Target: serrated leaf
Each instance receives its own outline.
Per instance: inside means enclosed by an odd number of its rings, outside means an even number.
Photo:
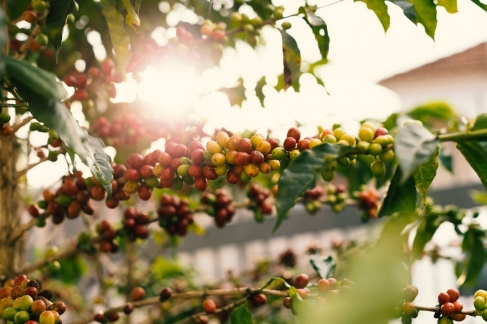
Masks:
[[[233,310],[231,314],[231,319],[230,323],[233,324],[255,324],[255,323],[249,310],[248,307],[247,303],[245,303],[241,305],[233,309]]]
[[[300,50],[299,49],[296,40],[289,34],[284,30],[280,30],[282,38],[283,62],[284,70],[283,74],[284,88],[285,90],[295,83],[294,82],[300,74],[301,60]]]
[[[415,9],[417,22],[423,24],[425,31],[433,40],[434,38],[437,25],[437,17],[436,6],[434,0],[410,0],[413,4]]]
[[[472,127],[469,129],[473,131],[475,130],[486,129],[487,129],[487,113],[481,113],[483,114],[479,114],[474,121]]]
[[[310,262],[314,270],[317,271],[321,278],[325,278],[323,279],[330,278],[334,273],[336,268],[336,264],[334,261],[332,256],[328,256],[327,258],[323,259],[323,257],[317,253],[310,255]]]
[[[50,7],[49,12],[47,16],[45,25],[49,41],[54,47],[57,54],[61,48],[62,38],[63,29],[66,23],[68,15],[74,10],[74,0],[50,0]]]
[[[414,178],[412,177],[407,178],[405,182],[401,183],[400,179],[402,179],[402,173],[400,167],[397,167],[394,175],[391,180],[385,196],[378,210],[378,217],[390,216],[397,212],[416,212],[416,198],[417,196]]]
[[[439,142],[437,138],[421,125],[413,124],[415,123],[406,125],[400,129],[395,139],[394,150],[398,159],[402,172],[401,182],[404,181],[412,175],[422,163],[428,161],[433,154],[437,151],[437,147]]]
[[[445,151],[446,150],[442,147],[440,147],[439,159],[441,163],[449,172],[453,173],[453,160],[452,155]]]
[[[446,10],[447,12],[452,14],[458,12],[457,4],[457,0],[438,0],[437,6],[443,6]]]
[[[130,39],[128,35],[124,29],[124,17],[121,12],[118,11],[116,7],[116,0],[101,0],[103,8],[103,12],[107,21],[108,28],[110,36],[115,53],[117,61],[117,66],[119,70],[124,74],[130,60],[130,54],[129,47]]]
[[[328,165],[328,164],[339,156],[339,146],[332,144],[325,143],[315,147],[311,150],[303,151],[295,160],[291,161],[286,169],[281,174],[278,184],[279,189],[276,198],[277,220],[273,230],[274,233],[285,218],[287,213],[295,204],[296,199],[306,190],[310,188],[315,182],[316,178]]]
[[[420,165],[414,173],[414,179],[416,184],[416,188],[417,188],[422,198],[422,203],[425,204],[426,202],[428,191],[430,186],[436,175],[437,170],[439,165],[438,159],[439,151],[438,147],[435,155],[434,153],[429,160],[424,163]]]
[[[404,14],[409,20],[415,24],[417,24],[417,17],[415,9],[412,3],[406,0],[392,0],[393,3],[398,6],[402,9]]]
[[[487,12],[487,4],[484,4],[482,1],[478,0],[472,0],[473,4],[474,3],[482,9]]]
[[[329,49],[330,43],[330,39],[327,26],[325,22],[322,18],[318,16],[312,11],[307,8],[303,8],[305,15],[303,18],[311,29],[315,37],[320,52],[323,60],[327,60]]]
[[[485,238],[485,232],[481,229],[471,227],[465,232],[462,244],[462,249],[465,254],[465,257],[463,261],[463,272],[459,279],[461,281],[461,285],[473,286],[476,282],[482,270],[486,260],[486,253],[483,242]]]
[[[379,20],[383,27],[385,32],[389,29],[390,25],[390,17],[388,13],[388,9],[385,0],[354,0],[364,2],[367,6],[367,8],[373,11]]]
[[[16,81],[14,85],[18,86],[20,85],[41,96],[46,98],[50,98],[58,100],[62,100],[67,97],[67,93],[61,83],[57,81],[55,75],[38,67],[31,65],[30,63],[7,56],[4,58],[6,73],[7,77]]]
[[[473,141],[457,141],[457,147],[462,154],[466,159],[470,165],[478,175],[484,187],[487,189],[487,142]]]

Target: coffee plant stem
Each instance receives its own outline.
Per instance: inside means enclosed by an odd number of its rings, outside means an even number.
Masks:
[[[21,238],[24,233],[34,227],[36,222],[35,219],[33,219],[28,222],[21,225],[17,228],[15,230],[9,237],[8,243],[11,244],[15,243],[17,240]]]
[[[438,138],[440,142],[450,141],[454,141],[454,142],[462,140],[466,140],[477,139],[485,137],[487,137],[487,129],[479,129],[481,130],[468,131],[464,131],[447,134],[442,134],[438,135]]]

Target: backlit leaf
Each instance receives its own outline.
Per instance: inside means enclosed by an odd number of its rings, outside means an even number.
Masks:
[[[439,164],[438,159],[439,150],[437,148],[436,154],[433,154],[429,160],[420,165],[414,173],[414,178],[416,185],[416,187],[421,195],[423,204],[427,203],[426,202],[427,194],[430,186],[433,180],[436,176],[437,169]]]
[[[284,85],[284,89],[288,88],[296,82],[294,82],[300,74],[301,58],[300,51],[297,44],[296,40],[289,34],[285,30],[281,30],[282,41],[283,59],[284,71],[283,75]]]
[[[388,9],[385,0],[354,0],[364,2],[367,6],[367,8],[373,11],[381,23],[385,32],[388,30],[390,26],[390,17],[388,13]]]
[[[49,41],[54,47],[57,53],[61,48],[63,29],[65,25],[68,15],[73,12],[75,4],[74,5],[74,0],[50,0],[50,7],[48,15],[45,24]]]
[[[390,216],[397,212],[416,212],[416,198],[417,196],[414,178],[412,177],[407,178],[405,182],[401,184],[402,174],[400,167],[397,167],[394,175],[391,180],[385,196],[378,210],[378,217]]]
[[[423,24],[425,31],[433,40],[434,38],[437,25],[437,17],[436,6],[434,0],[411,0],[412,4],[413,3],[416,14],[417,22]]]

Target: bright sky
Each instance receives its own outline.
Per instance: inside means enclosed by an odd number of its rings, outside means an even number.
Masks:
[[[170,118],[184,118],[193,111],[209,120],[208,131],[221,126],[234,131],[253,130],[265,134],[272,129],[272,135],[282,139],[289,128],[299,121],[303,135],[314,135],[318,125],[329,127],[334,123],[342,123],[350,132],[358,127],[358,120],[369,117],[382,118],[402,108],[398,96],[375,83],[381,79],[465,49],[487,40],[487,14],[468,0],[458,0],[459,13],[451,15],[442,8],[438,9],[438,25],[435,43],[426,35],[420,26],[416,26],[404,17],[400,9],[388,2],[391,19],[391,27],[385,35],[377,18],[363,3],[346,0],[321,9],[317,12],[327,22],[331,39],[329,58],[330,62],[319,71],[324,81],[329,94],[308,74],[300,78],[301,88],[299,95],[291,89],[286,92],[277,93],[270,85],[264,88],[266,109],[262,109],[259,101],[254,95],[255,82],[263,76],[267,76],[268,83],[277,82],[274,76],[282,73],[281,41],[279,33],[270,27],[263,30],[266,46],[259,46],[255,52],[245,43],[238,44],[236,50],[226,50],[219,66],[207,71],[201,76],[195,74],[191,67],[175,65],[161,73],[155,70],[146,70],[142,83],[138,85],[130,79],[118,89],[118,101],[133,101],[137,93],[146,104],[144,110]],[[312,34],[301,18],[290,18],[293,26],[289,31],[297,40],[304,61],[313,62],[321,58]],[[240,76],[244,77],[249,99],[243,104],[243,108],[230,106],[226,95],[215,91],[223,86],[231,87]],[[33,186],[45,184],[47,175],[54,179],[59,175],[52,175],[54,168],[45,164],[29,172],[29,179],[34,181]],[[199,18],[181,6],[168,19],[171,26],[177,25],[180,20],[195,23]],[[175,28],[164,29],[160,27],[152,35],[163,46],[168,39],[175,36]],[[285,16],[294,13],[305,1],[291,0],[276,0],[274,4],[286,6]],[[100,35],[92,31],[88,37],[101,61],[106,54],[101,45]],[[75,105],[72,110],[76,118],[83,120],[81,108]],[[61,175],[67,172],[62,161],[58,161],[56,170]],[[333,2],[316,0],[318,6]],[[168,10],[167,6],[161,5],[160,10]],[[83,61],[78,64],[83,68]]]

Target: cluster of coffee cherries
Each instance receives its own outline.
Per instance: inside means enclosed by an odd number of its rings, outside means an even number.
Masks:
[[[72,175],[64,176],[62,185],[54,192],[48,189],[43,191],[43,200],[38,201],[36,205],[29,205],[28,210],[32,217],[36,218],[36,226],[43,227],[46,221],[45,221],[48,216],[52,215],[52,222],[55,224],[59,224],[63,222],[65,218],[73,219],[78,217],[81,211],[88,215],[93,215],[94,211],[89,203],[93,190],[89,192],[81,171],[77,171]],[[41,213],[38,209],[42,209],[45,210]]]
[[[223,42],[226,38],[226,31],[227,25],[223,22],[221,22],[215,23],[208,19],[204,21],[204,22],[200,29],[201,34],[206,37],[214,40],[218,42]],[[178,38],[180,38],[179,35]],[[182,39],[185,40],[185,38]]]
[[[412,319],[417,317],[419,313],[413,303],[416,298],[418,294],[418,287],[411,285],[403,289],[403,302],[401,308],[398,307],[397,314],[396,312],[397,317],[401,317],[401,322],[405,324],[412,323]]]
[[[106,253],[115,253],[119,251],[119,247],[115,241],[118,235],[117,231],[116,231],[108,221],[104,220],[97,224],[96,230],[101,240],[99,244],[99,250]]]
[[[338,185],[328,184],[327,188],[326,189],[327,193],[327,197],[326,202],[332,209],[332,210],[336,212],[340,212],[345,208],[346,204],[347,194],[346,189],[344,185]]]
[[[7,137],[11,136],[14,132],[13,128],[9,125],[9,122],[11,118],[10,114],[6,112],[0,112],[0,127],[1,135],[5,137]]]
[[[254,217],[258,222],[262,222],[265,215],[271,215],[273,210],[273,205],[268,198],[271,196],[269,190],[261,188],[256,184],[251,184],[248,189],[247,196],[249,200],[249,204],[247,208],[253,211]]]
[[[214,222],[217,227],[222,228],[233,219],[233,217],[235,214],[235,209],[232,204],[233,199],[226,191],[222,189],[218,189],[214,194],[207,192],[203,192],[201,196],[201,202],[206,208],[205,210],[207,214],[214,217]]]
[[[160,197],[160,204],[157,212],[159,217],[158,219],[160,227],[165,229],[170,235],[186,236],[188,230],[188,226],[194,222],[192,214],[189,208],[189,203],[187,199],[181,199],[176,195],[172,195],[165,193]]]
[[[132,114],[125,114],[121,117],[116,117],[112,120],[108,120],[107,118],[103,117],[98,118],[97,120],[91,128],[91,131],[93,135],[101,138],[106,145],[117,148],[121,145],[133,145],[137,144],[140,138],[146,134],[141,120]]]
[[[452,321],[462,321],[466,319],[466,314],[459,313],[463,310],[463,305],[459,301],[460,294],[458,290],[454,288],[449,288],[446,292],[442,292],[438,294],[438,301],[440,308],[437,312],[435,312],[434,316],[439,319],[437,323],[442,324],[452,323]]]
[[[362,186],[359,191],[353,193],[353,197],[357,199],[357,204],[358,208],[362,211],[361,217],[362,221],[366,222],[370,219],[374,219],[377,218],[377,213],[380,201],[380,197],[379,193],[376,188],[372,187]]]
[[[30,8],[22,13],[22,20],[23,20],[33,25],[36,24],[45,17],[50,5],[49,6],[49,1],[37,0],[32,0]],[[36,35],[35,39],[31,39],[30,44],[28,50],[34,52],[38,51],[47,45],[48,45],[49,39],[47,35],[41,32]],[[14,37],[11,42],[12,50],[17,51],[19,50],[23,43]],[[74,11],[78,11],[78,6],[76,3]]]
[[[151,220],[148,213],[140,211],[133,207],[128,207],[124,213],[124,217],[122,222],[125,233],[128,239],[133,242],[138,238],[145,239],[149,237],[149,231],[148,226]]]
[[[6,323],[25,324],[62,324],[60,317],[66,310],[66,305],[60,301],[52,303],[50,300],[53,294],[50,290],[42,290],[42,283],[38,280],[30,280],[24,275],[19,275],[14,279],[8,280],[0,290],[0,319],[6,320]]]
[[[477,315],[482,316],[483,320],[487,322],[487,291],[485,290],[479,290],[475,292],[474,297],[474,305],[476,312]]]
[[[66,75],[63,79],[63,81],[67,86],[76,88],[71,100],[82,101],[86,101],[89,97],[89,91],[93,89],[97,86],[103,85],[111,99],[117,95],[114,83],[119,83],[123,81],[123,75],[115,72],[113,59],[107,58],[101,64],[100,68],[96,67],[90,67],[86,73],[80,73],[75,75],[71,74]]]
[[[302,202],[307,212],[311,214],[315,214],[317,212],[321,209],[321,203],[322,205],[321,199],[324,193],[324,190],[322,186],[319,185],[314,188],[309,190],[306,190],[303,194],[302,198]]]

